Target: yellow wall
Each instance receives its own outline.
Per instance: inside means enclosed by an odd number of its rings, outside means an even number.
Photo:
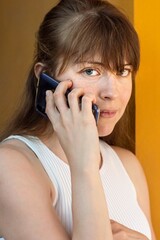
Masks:
[[[157,235],[157,239],[160,239],[160,140],[159,142],[160,134],[160,59],[160,0],[154,0],[151,4],[151,0],[147,0],[143,1],[135,0],[134,3],[134,18],[135,26],[138,32],[140,37],[141,47],[141,63],[140,70],[137,76],[136,81],[136,149],[137,155],[142,163],[145,170],[148,182],[151,199],[151,204],[153,224],[154,224]]]
[[[133,8],[134,4],[134,0],[109,0],[109,2],[110,2],[120,9],[121,11],[125,13],[125,16],[126,14],[128,18],[132,21],[133,19],[133,15],[134,13]]]

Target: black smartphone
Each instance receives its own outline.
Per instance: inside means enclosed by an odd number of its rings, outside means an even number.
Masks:
[[[37,83],[36,96],[35,103],[36,111],[40,113],[42,115],[46,117],[47,117],[46,112],[45,114],[46,102],[46,92],[47,90],[51,90],[54,91],[59,83],[59,81],[54,79],[45,73],[42,72],[40,75],[39,79]],[[94,117],[96,121],[96,123],[98,122],[99,114],[99,109],[97,105],[96,104],[92,104],[92,110]],[[68,93],[72,90],[68,89],[65,95],[66,95],[66,99],[68,94]]]

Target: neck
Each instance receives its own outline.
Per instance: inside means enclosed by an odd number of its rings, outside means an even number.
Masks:
[[[63,150],[63,148],[62,148],[57,136],[56,133],[54,133],[48,137],[41,137],[40,139],[49,149],[63,161],[66,163],[68,163],[67,157],[66,156]]]
[[[40,139],[51,151],[63,161],[68,164],[68,161],[64,151],[63,150],[63,149],[56,134],[57,133],[54,133],[48,137],[41,137]],[[99,168],[101,168],[103,160],[102,155],[101,156],[100,162],[99,164]]]

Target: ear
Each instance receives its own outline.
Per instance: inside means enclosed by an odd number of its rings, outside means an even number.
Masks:
[[[45,68],[46,67],[45,64],[44,64],[40,62],[39,62],[35,64],[34,68],[34,72],[37,79],[38,79],[40,74]]]

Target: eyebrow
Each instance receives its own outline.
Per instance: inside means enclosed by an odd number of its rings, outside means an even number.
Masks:
[[[104,64],[102,62],[92,61],[77,61],[77,64],[86,63],[96,65],[100,65],[104,67]]]
[[[95,65],[99,65],[103,67],[105,67],[105,66],[102,62],[94,61],[80,61],[78,62],[77,63],[77,64],[86,63]],[[122,65],[124,66],[122,67],[128,66],[132,67],[132,64],[130,63],[126,63]]]

